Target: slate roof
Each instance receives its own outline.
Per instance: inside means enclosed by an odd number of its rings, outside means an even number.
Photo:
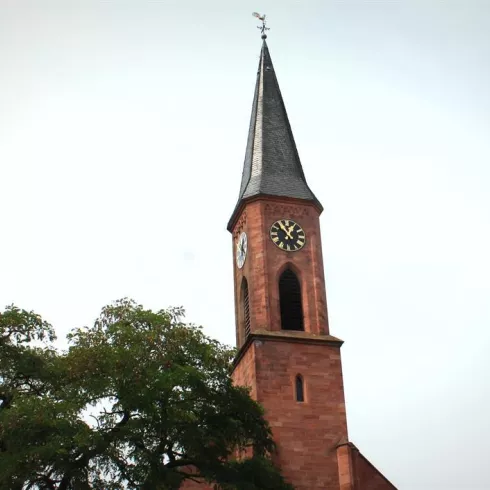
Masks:
[[[308,186],[299,157],[283,100],[266,41],[264,39],[261,52],[246,151],[239,196],[237,204],[228,224],[228,229],[231,229],[242,202],[250,198],[261,195],[288,197],[312,201],[322,210],[322,206]]]

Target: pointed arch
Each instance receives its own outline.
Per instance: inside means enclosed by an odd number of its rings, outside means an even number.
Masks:
[[[279,291],[281,322],[281,329],[286,330],[304,331],[304,327],[303,310],[302,306],[301,287],[297,275],[288,266],[282,273],[279,278]]]
[[[243,334],[243,341],[245,342],[247,338],[250,333],[250,306],[249,295],[248,282],[245,276],[242,281],[241,288],[240,301],[242,330]]]
[[[305,401],[304,390],[304,382],[303,377],[299,374],[297,374],[295,380],[295,398],[297,402],[303,402]]]

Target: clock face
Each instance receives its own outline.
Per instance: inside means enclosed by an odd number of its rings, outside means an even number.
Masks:
[[[275,222],[270,229],[270,236],[273,242],[281,249],[285,251],[297,251],[303,248],[306,240],[306,236],[304,231],[299,224],[292,220],[288,219],[282,219]]]
[[[241,269],[244,265],[247,253],[247,236],[245,232],[242,232],[240,235],[238,240],[236,244],[236,262],[239,269]]]

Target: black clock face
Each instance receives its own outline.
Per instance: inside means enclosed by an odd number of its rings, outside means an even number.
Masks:
[[[299,251],[305,244],[306,240],[306,236],[304,231],[299,224],[292,220],[286,219],[282,219],[275,222],[270,229],[270,236],[273,242],[281,249],[285,251]]]

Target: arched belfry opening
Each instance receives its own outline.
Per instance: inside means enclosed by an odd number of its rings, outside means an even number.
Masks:
[[[300,283],[296,275],[292,270],[288,268],[281,275],[279,281],[280,310],[281,314],[281,329],[286,330],[293,330],[300,331],[304,330],[303,311],[302,307],[301,290]]]
[[[300,402],[304,402],[304,383],[303,378],[302,376],[298,374],[295,379],[295,395],[296,401]]]
[[[243,336],[244,343],[250,333],[250,311],[249,292],[247,279],[243,278],[242,282],[240,303],[241,307],[241,319]]]

